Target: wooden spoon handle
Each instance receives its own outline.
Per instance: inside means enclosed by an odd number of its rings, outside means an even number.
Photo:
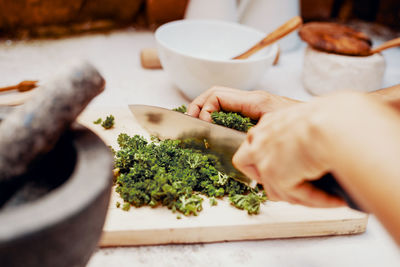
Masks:
[[[17,89],[19,87],[16,85],[12,85],[14,86],[0,87],[0,92],[3,92]]]
[[[398,38],[396,38],[389,41],[385,42],[377,47],[372,49],[371,49],[370,53],[373,54],[378,53],[386,49],[398,46],[400,46],[400,37]]]
[[[0,92],[3,92],[11,90],[17,90],[21,92],[23,92],[31,90],[37,87],[37,82],[39,81],[23,81],[19,83],[19,84],[11,86],[3,87],[0,88]]]
[[[302,25],[302,19],[300,16],[296,16],[291,19],[269,34],[263,39],[248,50],[245,52],[233,58],[234,59],[245,59],[249,57],[266,46],[271,44],[282,38],[298,28]]]

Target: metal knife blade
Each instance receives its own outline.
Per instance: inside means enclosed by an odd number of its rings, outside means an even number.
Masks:
[[[195,138],[199,140],[206,140],[209,146],[209,150],[218,155],[222,164],[223,171],[235,179],[252,187],[256,186],[257,182],[250,179],[233,167],[232,162],[232,158],[234,154],[246,137],[245,133],[218,125],[207,122],[182,113],[159,107],[143,105],[129,105],[129,108],[141,126],[151,134],[161,139],[178,139],[182,140],[188,138]]]

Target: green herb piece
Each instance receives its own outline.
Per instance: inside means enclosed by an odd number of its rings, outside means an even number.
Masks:
[[[116,202],[116,207],[119,208],[121,204],[120,202]]]
[[[122,210],[127,211],[131,210],[130,209],[130,205],[131,206],[129,202],[125,202],[122,207]]]
[[[182,104],[184,105],[179,106],[181,107],[174,108],[171,110],[183,113],[187,112],[187,108],[186,105]]]
[[[178,219],[182,219],[182,217],[179,213],[176,217]]]
[[[261,203],[266,201],[267,198],[264,192],[260,193],[252,192],[250,194],[244,195],[237,194],[229,197],[231,204],[240,209],[242,209],[247,210],[248,214],[258,214],[260,209],[260,205]]]
[[[115,122],[115,119],[113,115],[108,115],[110,116],[107,116],[105,120],[102,122],[101,126],[106,129],[109,129],[113,127]]]
[[[182,140],[163,140],[153,139],[149,141],[138,135],[131,137],[126,134],[120,134],[117,140],[120,148],[115,155],[115,167],[119,169],[116,185],[116,191],[126,203],[123,205],[132,205],[138,207],[146,205],[153,207],[160,205],[168,207],[173,212],[177,211],[187,216],[196,215],[201,212],[203,199],[199,194],[209,197],[217,197],[241,195],[246,195],[252,192],[258,192],[258,189],[253,189],[233,179],[226,174],[220,171],[221,164],[217,157],[192,146],[194,144],[205,147],[203,140],[196,142],[192,139]],[[242,206],[245,210],[249,207],[254,209],[253,205]]]
[[[215,197],[211,197],[210,199],[209,197],[209,202],[211,206],[216,206],[218,203]]]
[[[216,111],[211,113],[211,116],[213,123],[241,131],[246,132],[253,126],[255,125],[250,118],[246,117],[244,117],[241,115],[237,113],[231,112],[222,112],[224,111],[216,112]]]
[[[96,119],[98,120],[93,121],[94,124],[98,124],[102,123],[102,119],[100,118]]]

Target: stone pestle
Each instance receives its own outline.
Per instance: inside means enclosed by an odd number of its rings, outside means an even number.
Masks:
[[[67,65],[64,69],[51,80],[38,89],[38,93],[21,107],[10,113],[6,117],[0,124],[0,182],[8,182],[13,178],[21,175],[28,171],[29,167],[34,163],[36,159],[50,151],[54,146],[60,137],[92,99],[104,90],[105,81],[98,71],[91,64],[82,61],[78,61]]]

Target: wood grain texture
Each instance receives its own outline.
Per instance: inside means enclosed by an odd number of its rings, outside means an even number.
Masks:
[[[313,48],[322,51],[339,54],[358,56],[365,56],[370,55],[370,50],[372,42],[368,36],[347,26],[335,23],[323,22],[311,22],[303,25],[299,32],[299,36]]]
[[[241,54],[237,56],[236,56],[232,59],[246,59],[265,47],[275,42],[289,34],[301,26],[303,22],[302,23],[302,18],[299,16],[295,16],[289,20],[272,32],[270,33],[264,38],[253,46]]]
[[[389,41],[385,42],[377,47],[373,48],[370,52],[371,54],[378,53],[384,50],[391,48],[400,46],[400,37]]]
[[[355,211],[348,208],[322,209],[310,208],[298,205],[292,205],[285,202],[276,202],[268,201],[261,206],[261,211],[259,215],[252,216],[231,206],[227,200],[219,200],[217,206],[211,206],[206,198],[203,203],[203,211],[197,216],[176,218],[177,214],[164,207],[150,208],[152,207],[132,208],[127,212],[116,207],[116,202],[124,203],[117,193],[113,190],[106,221],[100,243],[101,247],[163,244],[216,242],[236,240],[249,240],[273,238],[282,238],[354,234],[365,232],[368,218],[367,214]],[[88,109],[77,120],[94,131],[108,144],[115,147],[118,134],[124,132],[131,135],[136,134],[148,136],[145,130],[139,126],[127,107],[116,108]],[[115,116],[115,127],[109,130],[104,130],[101,126],[93,124],[93,121],[100,117],[104,118],[111,113]]]

